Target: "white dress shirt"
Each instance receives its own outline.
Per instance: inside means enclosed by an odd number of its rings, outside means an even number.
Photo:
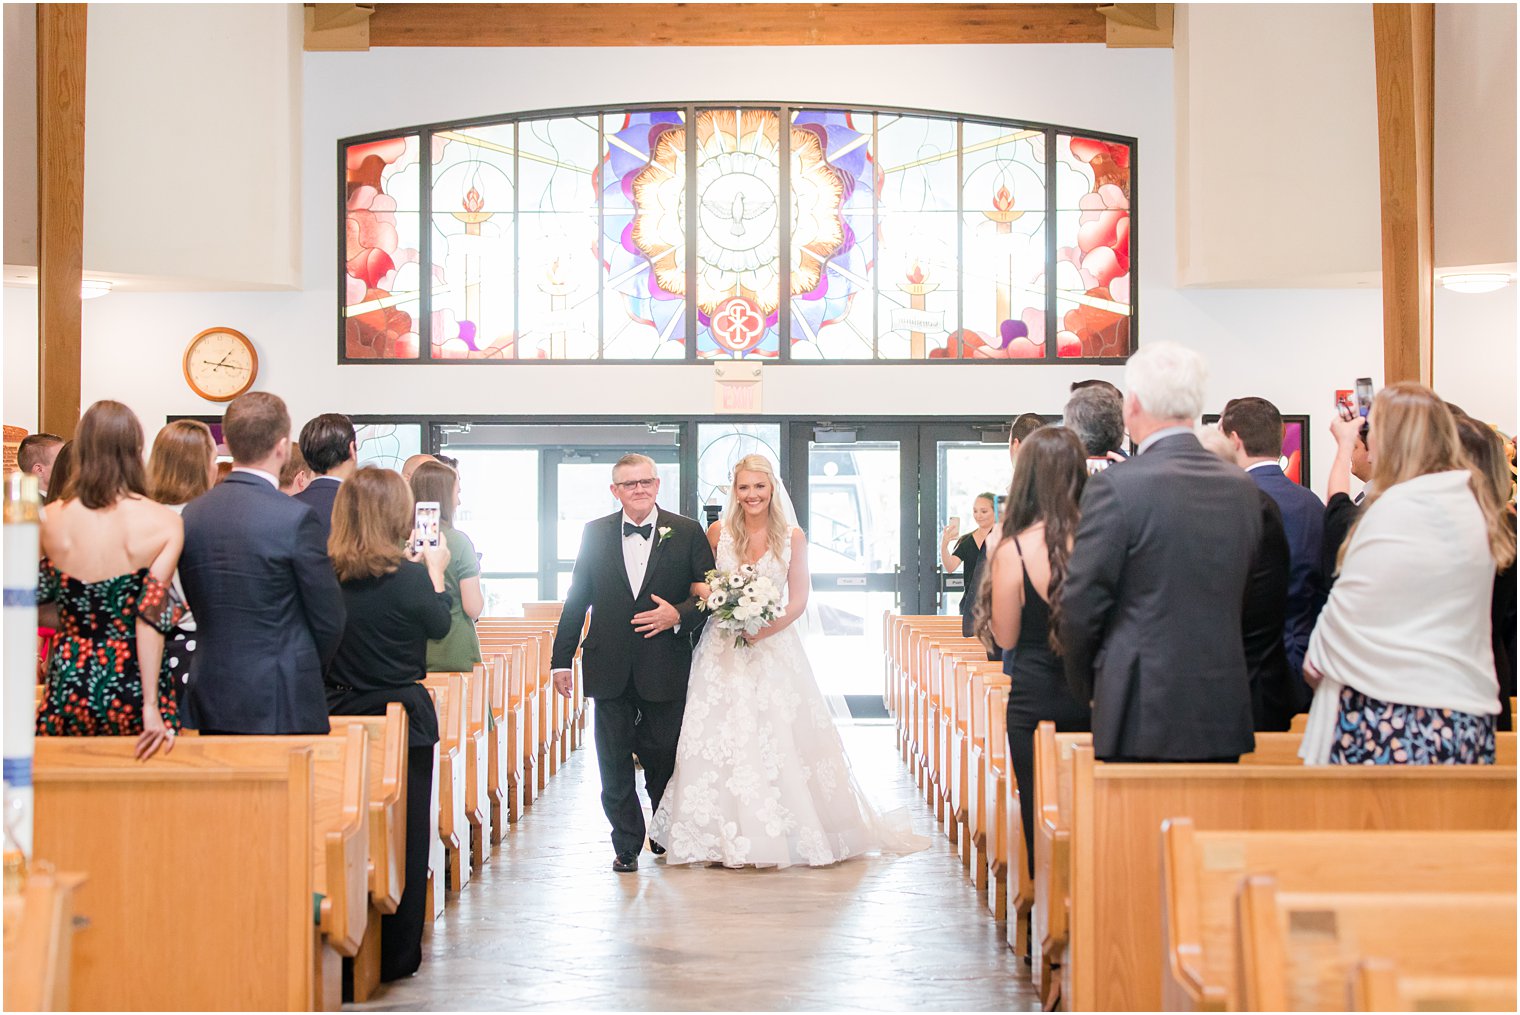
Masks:
[[[636,533],[622,536],[623,557],[631,591],[636,598],[643,585],[654,542],[658,537],[655,524],[658,518],[658,508],[652,510],[643,522],[637,522],[630,518],[625,511],[622,515],[621,524],[651,524],[650,538],[645,539]],[[620,527],[620,533],[624,530]]]
[[[1171,426],[1157,430],[1140,443],[1137,449],[1137,454],[1143,454],[1159,441],[1182,434],[1193,434],[1192,426]]]
[[[278,476],[265,471],[244,466],[234,466],[231,471],[235,473],[248,473],[264,479],[266,481],[277,490],[279,489],[279,481]]]

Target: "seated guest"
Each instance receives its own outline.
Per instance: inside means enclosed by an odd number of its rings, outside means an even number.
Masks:
[[[1111,461],[1123,461],[1121,449],[1124,438],[1123,402],[1116,390],[1111,390],[1111,386],[1095,383],[1074,390],[1063,411],[1063,425],[1073,431],[1083,443],[1087,458]]]
[[[1325,598],[1322,558],[1325,507],[1311,490],[1287,478],[1280,466],[1284,428],[1280,411],[1268,400],[1255,397],[1235,398],[1226,404],[1218,428],[1232,442],[1235,450],[1235,461],[1277,504],[1290,549],[1290,577],[1286,624],[1283,631],[1290,673],[1300,675],[1308,641]],[[1296,678],[1291,700],[1295,713],[1306,711],[1313,693]]]
[[[351,421],[342,414],[326,413],[309,420],[301,431],[299,449],[312,473],[309,486],[296,496],[313,508],[323,526],[325,538],[329,534],[332,506],[340,484],[352,476],[357,466],[356,436]]]
[[[953,519],[942,532],[940,548],[941,561],[946,574],[953,574],[965,564],[963,591],[960,604],[963,637],[973,637],[973,615],[982,567],[986,542],[997,520],[995,495],[990,492],[979,494],[973,502],[973,519],[976,523],[975,529],[963,536],[959,536],[959,518]]]
[[[1497,721],[1499,731],[1511,731],[1514,725],[1509,700],[1516,695],[1516,658],[1517,606],[1516,569],[1513,565],[1500,571],[1495,578],[1491,607],[1491,637],[1500,692],[1501,711]],[[1458,433],[1464,452],[1473,466],[1491,482],[1496,497],[1505,507],[1510,526],[1514,529],[1516,521],[1515,505],[1510,499],[1513,486],[1503,441],[1493,428],[1464,414],[1457,418]]]
[[[1094,754],[1103,761],[1233,761],[1254,747],[1251,692],[1242,639],[1242,609],[1255,554],[1261,541],[1261,507],[1258,489],[1239,469],[1225,464],[1200,446],[1192,427],[1203,406],[1207,370],[1199,354],[1169,341],[1144,345],[1126,364],[1124,418],[1131,437],[1140,441],[1138,455],[1124,465],[1094,474],[1082,493],[1080,521],[1062,593],[1058,623],[1067,677],[1078,700],[1092,702]]]
[[[321,535],[321,525],[310,507],[278,491],[278,476],[290,453],[290,419],[282,399],[257,390],[240,396],[228,406],[221,427],[235,466],[223,482],[184,508],[185,547],[180,563],[181,578],[200,634],[189,678],[188,721],[203,733],[326,734],[329,728],[322,676],[343,632],[344,604]]]
[[[81,459],[67,498],[54,503],[44,514],[40,532],[42,553],[38,601],[58,604],[59,628],[47,662],[47,691],[36,721],[37,734],[61,736],[136,736],[136,756],[143,759],[171,746],[180,724],[178,702],[164,657],[164,634],[173,627],[178,613],[169,586],[184,541],[181,520],[174,512],[148,499],[143,467],[143,434],[136,416],[120,402],[100,401],[91,406],[81,419],[75,440]]]
[[[1264,491],[1258,489],[1261,511],[1262,533],[1248,581],[1242,611],[1242,638],[1250,680],[1253,721],[1255,732],[1280,732],[1289,730],[1293,717],[1301,711],[1295,691],[1303,682],[1290,668],[1283,633],[1286,620],[1290,570],[1290,550],[1278,504]],[[1215,426],[1199,426],[1194,430],[1202,445],[1226,463],[1236,464],[1236,446]]]
[[[1060,733],[1091,730],[1091,713],[1086,699],[1076,699],[1065,679],[1052,619],[1060,614],[1062,588],[1078,518],[1078,503],[1087,478],[1083,446],[1068,428],[1046,427],[1031,434],[1024,445],[1010,488],[998,547],[988,562],[984,585],[988,593],[980,615],[991,641],[1003,647],[1003,669],[1011,678],[1007,707],[1009,756],[1019,793],[1029,872],[1033,874],[1034,771],[1033,736],[1040,721],[1053,721]]]
[[[405,482],[394,472],[373,466],[358,470],[338,489],[328,550],[341,586],[348,621],[326,678],[326,700],[332,715],[383,715],[389,702],[400,702],[409,714],[406,866],[403,893],[396,912],[382,917],[380,977],[388,982],[412,974],[420,966],[430,837],[435,834],[430,811],[434,746],[439,740],[436,712],[424,684],[428,639],[441,639],[450,631],[451,601],[444,584],[450,553],[447,545],[423,549],[419,556],[402,551],[413,534],[413,500]]]
[[[1333,419],[1330,428],[1337,447],[1336,455],[1330,467],[1323,527],[1321,568],[1327,596],[1336,579],[1336,562],[1345,539],[1355,521],[1367,492],[1365,488],[1352,499],[1350,491],[1352,477],[1365,484],[1371,480],[1372,465],[1368,442],[1369,420],[1354,416],[1351,420]]]
[[[288,496],[298,496],[308,488],[312,480],[312,473],[298,445],[291,444],[290,454],[279,475],[279,491]]]
[[[50,433],[37,433],[26,436],[19,444],[17,454],[17,467],[20,472],[37,478],[39,498],[46,501],[50,485],[50,480],[56,457],[66,442],[60,437]]]
[[[206,424],[192,420],[178,420],[168,424],[160,430],[154,442],[148,465],[148,490],[150,498],[181,515],[185,505],[205,493],[215,484],[216,444]],[[186,609],[168,639],[166,650],[169,670],[179,697],[183,700],[192,657],[197,644],[195,640],[196,625],[192,612]],[[186,596],[177,570],[173,578],[172,587],[177,599],[183,603]]]
[[[1434,392],[1420,384],[1399,381],[1377,393],[1369,419],[1374,465],[1371,490],[1341,554],[1340,575],[1311,638],[1303,675],[1316,690],[1300,754],[1307,764],[1390,764],[1493,763],[1495,747],[1494,718],[1500,711],[1489,621],[1495,574],[1515,563],[1515,532],[1489,478],[1472,467],[1462,450],[1454,418]]]
[[[483,613],[484,603],[481,587],[479,559],[472,541],[453,525],[459,494],[459,477],[453,468],[434,462],[421,465],[411,477],[411,490],[416,501],[438,502],[440,506],[440,531],[450,557],[445,586],[451,600],[451,624],[448,632],[443,638],[429,642],[427,652],[427,671],[432,672],[470,672],[482,657],[474,622]]]
[[[45,493],[39,488],[39,494],[44,506],[66,498],[68,494],[68,485],[74,472],[75,456],[74,441],[68,441],[61,446],[53,460],[48,478],[49,486]]]

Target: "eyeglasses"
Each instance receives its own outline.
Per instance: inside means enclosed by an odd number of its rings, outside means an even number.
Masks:
[[[659,482],[659,478],[650,478],[648,479],[639,479],[619,482],[615,482],[613,485],[625,491],[630,492],[637,489],[653,489]]]

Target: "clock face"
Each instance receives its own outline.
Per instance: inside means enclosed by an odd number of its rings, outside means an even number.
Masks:
[[[257,358],[250,343],[243,335],[230,329],[213,328],[199,334],[187,349],[184,366],[187,380],[194,389],[205,398],[217,401],[231,400],[251,387],[257,371]]]

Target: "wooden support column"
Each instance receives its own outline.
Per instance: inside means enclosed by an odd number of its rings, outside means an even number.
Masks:
[[[39,429],[71,438],[80,416],[82,309],[80,291],[82,278],[85,118],[86,4],[37,4],[37,104],[39,292],[38,297],[39,371]]]
[[[1432,373],[1433,287],[1433,74],[1434,4],[1372,4],[1375,50],[1381,196],[1382,273],[1385,346],[1385,384],[1408,379],[1430,385]]]

